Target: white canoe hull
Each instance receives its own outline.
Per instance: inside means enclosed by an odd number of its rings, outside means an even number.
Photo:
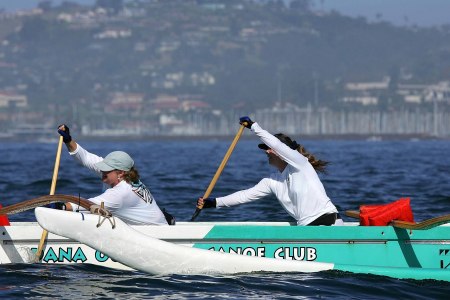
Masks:
[[[99,217],[95,215],[75,213],[44,208],[36,208],[35,213],[39,224],[45,229],[55,234],[79,241],[105,254],[131,268],[153,274],[229,274],[255,272],[315,272],[333,269],[334,265],[330,263],[326,263],[302,261],[291,261],[278,259],[248,256],[211,251],[183,246],[159,240],[144,234],[127,225],[119,219],[115,218],[115,227],[107,219],[98,227]]]

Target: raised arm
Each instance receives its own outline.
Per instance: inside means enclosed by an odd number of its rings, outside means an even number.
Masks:
[[[254,122],[252,125],[251,129],[261,140],[265,144],[270,148],[275,151],[278,156],[287,163],[292,166],[299,169],[303,167],[308,164],[308,159],[297,151],[296,149],[292,149],[266,130],[262,129],[258,123]]]
[[[70,135],[70,131],[68,125],[63,124],[58,127],[58,132],[63,138],[63,140],[68,150],[70,155],[74,157],[77,160],[84,166],[98,174],[101,174],[101,171],[97,168],[95,164],[103,160],[103,158],[94,154],[89,152],[75,142]]]

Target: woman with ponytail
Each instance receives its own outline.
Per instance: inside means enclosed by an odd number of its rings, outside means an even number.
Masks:
[[[276,197],[288,214],[294,218],[298,225],[342,225],[343,223],[336,208],[327,195],[317,172],[325,172],[325,168],[328,163],[317,159],[300,145],[289,137],[281,133],[273,135],[260,127],[258,123],[252,121],[248,116],[240,117],[240,124],[248,128],[258,136],[263,143],[257,146],[266,152],[270,164],[278,170],[269,177],[264,178],[254,187],[231,194],[227,196],[215,198],[198,199],[196,206],[205,208],[216,207],[228,207],[254,201],[272,195]]]

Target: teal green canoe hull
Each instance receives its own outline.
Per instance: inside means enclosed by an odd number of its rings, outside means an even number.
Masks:
[[[333,227],[265,226],[242,226],[216,225],[208,233],[201,242],[195,243],[194,247],[218,251],[260,256],[283,259],[334,263],[339,270],[345,271],[383,275],[399,278],[432,279],[436,277],[445,280],[450,280],[450,226],[441,226],[426,230],[410,230],[395,228],[390,226],[376,227],[348,226]]]

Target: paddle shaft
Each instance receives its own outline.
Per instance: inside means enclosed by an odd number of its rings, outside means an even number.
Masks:
[[[226,164],[234,149],[246,126],[242,125],[241,126],[233,140],[220,165],[215,174],[204,195],[203,196],[204,199],[208,197],[211,193]],[[194,221],[201,211],[203,207],[204,206],[200,207],[197,207],[197,208],[190,221]]]
[[[60,162],[62,146],[63,142],[63,138],[64,137],[60,136],[58,144],[54,168],[52,180],[50,191],[50,195],[54,195],[55,193],[57,179]],[[40,261],[42,255],[44,244],[48,234],[48,231],[44,229],[43,233],[42,233],[41,237],[36,254],[36,262]]]

